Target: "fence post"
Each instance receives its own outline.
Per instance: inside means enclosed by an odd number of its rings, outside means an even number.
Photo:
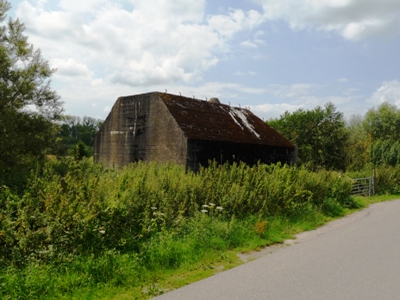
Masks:
[[[374,167],[373,171],[373,175],[372,179],[373,181],[373,185],[372,187],[373,189],[372,193],[375,194],[376,188],[376,168]]]

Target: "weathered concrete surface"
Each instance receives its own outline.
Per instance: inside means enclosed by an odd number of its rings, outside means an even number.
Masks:
[[[171,161],[183,165],[186,163],[186,148],[187,140],[182,131],[156,93],[150,93],[141,95],[122,97],[118,98],[105,122],[96,136],[94,160],[100,162],[109,167],[122,167],[132,162],[141,161],[156,161],[164,163]]]
[[[231,107],[224,104],[208,102],[170,94],[153,92],[149,93],[118,98],[104,123],[96,135],[94,151],[94,160],[103,164],[108,167],[122,167],[132,162],[140,161],[173,162],[195,171],[199,169],[199,165],[207,166],[209,160],[215,160],[220,163],[244,162],[252,165],[259,161],[265,163],[295,163],[297,157],[295,146],[289,141],[247,109]]]
[[[287,241],[288,246],[276,247],[265,249],[261,257],[238,267],[155,298],[159,300],[200,299],[248,299],[319,299],[400,299],[400,201],[393,201],[373,205],[362,211],[342,219],[333,222],[319,229],[302,234],[294,241]]]

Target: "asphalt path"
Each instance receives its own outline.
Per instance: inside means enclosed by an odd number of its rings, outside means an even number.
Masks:
[[[368,208],[339,220],[330,223],[316,230],[303,233],[297,236],[296,240],[286,241],[284,245],[267,248],[260,253],[260,257],[235,268],[162,295],[153,299],[162,300],[230,299],[241,299],[245,300],[260,299],[305,299],[309,300],[334,299],[400,299],[400,200],[373,204]]]

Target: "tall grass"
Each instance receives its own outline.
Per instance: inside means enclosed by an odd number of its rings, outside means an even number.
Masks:
[[[0,266],[0,297],[31,299],[42,297],[69,294],[72,299],[76,290],[82,298],[92,299],[93,289],[113,287],[113,293],[121,286],[141,287],[154,280],[151,274],[182,268],[190,269],[202,262],[206,258],[215,263],[231,249],[248,249],[279,241],[299,231],[313,228],[324,222],[325,218],[343,214],[346,208],[356,207],[357,203],[350,196],[351,180],[339,173],[322,170],[316,173],[283,165],[258,165],[251,167],[244,164],[222,165],[212,164],[198,173],[188,172],[182,167],[173,164],[161,165],[154,163],[135,163],[121,170],[107,169],[88,160],[65,159],[48,163],[40,172],[33,173],[23,195],[16,195],[3,185],[0,191]]]
[[[4,261],[22,264],[27,256],[42,260],[52,259],[61,254],[84,255],[115,249],[119,251],[139,251],[143,242],[161,230],[179,227],[179,221],[195,217],[202,209],[205,214],[216,214],[225,220],[253,215],[265,218],[277,215],[292,216],[298,214],[306,214],[315,209],[329,210],[335,206],[350,207],[355,204],[350,196],[351,181],[338,173],[323,171],[312,173],[304,169],[291,167],[284,165],[258,165],[252,168],[244,164],[219,166],[214,164],[197,174],[185,171],[182,167],[174,165],[158,165],[154,163],[137,163],[120,170],[108,170],[87,160],[81,161],[70,160],[47,165],[40,176],[33,176],[25,193],[20,197],[12,194],[6,187],[2,187],[0,209],[2,228],[0,232],[0,249]]]

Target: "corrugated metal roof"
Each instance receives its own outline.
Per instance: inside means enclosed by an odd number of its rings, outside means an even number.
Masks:
[[[187,138],[191,139],[232,142],[237,143],[258,144],[282,147],[294,148],[294,145],[288,140],[247,109],[234,107],[227,105],[189,98],[181,96],[164,93],[159,93],[159,95],[182,130]]]

